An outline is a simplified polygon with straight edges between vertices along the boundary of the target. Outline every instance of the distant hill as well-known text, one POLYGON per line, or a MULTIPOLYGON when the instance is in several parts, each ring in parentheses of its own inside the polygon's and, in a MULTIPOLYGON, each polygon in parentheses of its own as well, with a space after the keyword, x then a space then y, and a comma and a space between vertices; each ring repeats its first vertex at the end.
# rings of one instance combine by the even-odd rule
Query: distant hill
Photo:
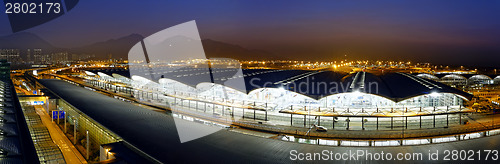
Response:
MULTIPOLYGON (((270 53, 264 51, 258 50, 249 50, 237 45, 234 45, 209 39, 203 39, 202 42, 204 48, 205 54, 208 58, 230 58, 240 60, 256 60, 275 59, 279 59, 278 57, 274 56, 270 53)), ((141 41, 144 37, 138 34, 133 34, 122 38, 107 40, 109 41, 95 43, 90 45, 78 48, 73 49, 70 51, 79 54, 94 54, 101 57, 106 58, 111 54, 113 58, 117 59, 121 58, 126 59, 129 51, 131 47, 141 41)))
POLYGON ((105 41, 96 43, 81 47, 69 49, 71 53, 80 54, 95 54, 97 59, 98 58, 103 59, 108 59, 110 53, 112 56, 112 58, 116 59, 123 58, 121 59, 126 59, 129 51, 132 46, 139 42, 144 38, 142 35, 136 34, 132 34, 127 36, 116 39, 112 39, 105 41))
MULTIPOLYGON (((21 55, 24 59, 26 54, 26 49, 41 48, 44 54, 48 53, 65 51, 71 54, 95 54, 97 59, 108 59, 111 53, 113 59, 127 59, 128 53, 131 47, 142 40, 144 37, 138 34, 133 34, 119 38, 95 43, 84 46, 73 48, 58 48, 36 35, 31 33, 23 32, 0 37, 0 48, 12 48, 21 50, 21 55)), ((240 60, 263 60, 282 59, 268 52, 260 50, 252 50, 244 48, 240 46, 226 43, 209 39, 204 39, 202 42, 207 58, 230 58, 240 60)))
POLYGON ((230 58, 240 60, 267 60, 280 59, 279 57, 275 56, 271 53, 265 51, 259 50, 250 50, 237 45, 230 44, 222 42, 212 40, 208 39, 203 39, 202 42, 204 48, 205 54, 208 58, 214 58, 218 57, 223 58, 230 58))

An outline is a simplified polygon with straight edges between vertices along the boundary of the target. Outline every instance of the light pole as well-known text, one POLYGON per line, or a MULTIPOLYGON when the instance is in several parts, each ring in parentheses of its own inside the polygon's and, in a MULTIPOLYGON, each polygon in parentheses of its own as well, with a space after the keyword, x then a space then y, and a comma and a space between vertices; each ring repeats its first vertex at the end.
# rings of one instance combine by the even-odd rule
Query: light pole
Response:
MULTIPOLYGON (((400 144, 401 144, 402 147, 404 141, 405 129, 407 125, 406 122, 404 123, 406 124, 402 126, 402 139, 400 144)), ((407 122, 407 117, 405 117, 405 113, 406 111, 403 107, 403 112, 402 123, 403 125, 403 121, 405 121, 405 118, 407 122)))
POLYGON ((89 139, 89 133, 87 129, 86 132, 86 158, 88 161, 89 158, 89 154, 90 152, 89 147, 90 146, 89 142, 90 144, 89 139))
POLYGON ((73 125, 74 129, 73 127, 74 131, 74 135, 73 133, 74 136, 73 139, 75 146, 76 144, 76 127, 77 129, 76 122, 76 121, 73 117, 73 123, 74 127, 73 125))
POLYGON ((57 124, 59 125, 60 116, 61 110, 58 110, 57 113, 57 124))
POLYGON ((67 124, 66 121, 67 123, 66 118, 67 117, 65 113, 64 114, 64 131, 66 134, 67 130, 67 124))

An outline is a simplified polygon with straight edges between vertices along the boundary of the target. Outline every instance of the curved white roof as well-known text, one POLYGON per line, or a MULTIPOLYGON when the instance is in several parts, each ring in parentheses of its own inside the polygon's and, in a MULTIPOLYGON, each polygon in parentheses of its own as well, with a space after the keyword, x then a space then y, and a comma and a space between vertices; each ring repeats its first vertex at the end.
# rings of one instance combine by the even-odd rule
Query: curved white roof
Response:
MULTIPOLYGON (((219 84, 239 91, 248 94, 256 89, 265 88, 282 88, 288 91, 308 96, 314 99, 319 99, 323 97, 340 93, 346 93, 358 91, 373 94, 387 98, 397 102, 413 97, 426 94, 433 92, 458 94, 464 97, 471 97, 471 95, 456 89, 437 82, 411 75, 402 73, 391 73, 379 75, 362 72, 347 75, 332 71, 308 71, 288 70, 284 71, 254 70, 244 70, 245 76, 239 79, 241 88, 236 85, 226 85, 229 80, 215 80, 217 79, 228 79, 234 76, 234 72, 226 72, 223 70, 217 74, 217 71, 212 72, 215 76, 213 83, 219 84), (289 81, 286 83, 277 83, 282 81, 289 81)), ((165 75, 164 78, 173 80, 195 88, 201 83, 210 83, 210 78, 203 78, 207 75, 205 70, 198 70, 186 69, 186 70, 165 75)), ((458 75, 449 75, 443 79, 454 78, 466 80, 465 77, 458 75)), ((143 77, 138 77, 133 74, 132 79, 139 81, 149 80, 143 77)))
POLYGON ((130 80, 130 79, 124 76, 114 73, 113 72, 112 77, 113 77, 117 79, 126 79, 130 80))
POLYGON ((439 80, 439 78, 435 76, 430 74, 422 73, 423 74, 419 74, 416 76, 423 78, 433 80, 439 80))
POLYGON ((97 75, 89 71, 85 71, 86 74, 91 76, 95 76, 97 75))
MULTIPOLYGON (((243 94, 250 95, 254 94, 257 92, 269 92, 284 91, 296 94, 296 96, 303 97, 305 98, 303 99, 309 99, 314 100, 313 98, 307 95, 297 92, 280 88, 267 87, 263 88, 256 88, 252 90, 247 93, 241 91, 224 85, 213 83, 208 82, 204 82, 197 85, 195 89, 201 89, 207 86, 207 85, 211 85, 209 87, 210 89, 213 85, 225 87, 226 89, 231 90, 235 92, 239 92, 243 94)), ((188 88, 195 88, 188 85, 178 81, 166 78, 161 78, 159 81, 160 84, 169 82, 173 82, 184 86, 188 88)), ((367 95, 381 97, 390 101, 395 102, 399 102, 382 95, 370 93, 362 92, 358 93, 361 95, 367 95)), ((135 75, 131 78, 136 81, 146 82, 153 82, 148 79, 144 78, 140 76, 135 76, 135 75)), ((318 100, 329 98, 328 99, 335 96, 339 96, 345 94, 352 94, 355 92, 348 92, 344 93, 337 93, 326 96, 318 100)), ((459 94, 451 92, 440 92, 438 93, 449 94, 453 94, 460 97, 461 98, 466 100, 470 100, 467 98, 459 94)), ((409 99, 421 96, 426 96, 432 93, 428 93, 426 94, 421 94, 406 98, 404 99, 409 99)))
POLYGON ((483 75, 475 75, 471 77, 468 79, 475 80, 492 80, 489 76, 483 75))
POLYGON ((465 76, 454 74, 450 74, 448 75, 447 75, 441 78, 442 79, 450 79, 461 80, 465 80, 468 78, 463 77, 465 76))
POLYGON ((134 75, 130 78, 135 81, 143 82, 147 83, 151 82, 155 83, 154 82, 146 78, 140 76, 134 75))
POLYGON ((97 72, 97 76, 98 75, 101 77, 112 78, 112 77, 106 74, 101 72, 97 72))

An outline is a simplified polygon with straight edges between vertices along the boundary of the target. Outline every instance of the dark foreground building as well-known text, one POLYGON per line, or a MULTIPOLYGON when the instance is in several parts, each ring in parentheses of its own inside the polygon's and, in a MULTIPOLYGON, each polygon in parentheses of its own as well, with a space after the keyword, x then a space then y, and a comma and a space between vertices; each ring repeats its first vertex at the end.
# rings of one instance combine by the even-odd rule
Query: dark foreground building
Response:
POLYGON ((19 103, 17 95, 11 80, 10 79, 10 64, 5 60, 0 60, 0 163, 24 163, 28 164, 33 163, 39 163, 38 157, 28 129, 22 109, 19 103))

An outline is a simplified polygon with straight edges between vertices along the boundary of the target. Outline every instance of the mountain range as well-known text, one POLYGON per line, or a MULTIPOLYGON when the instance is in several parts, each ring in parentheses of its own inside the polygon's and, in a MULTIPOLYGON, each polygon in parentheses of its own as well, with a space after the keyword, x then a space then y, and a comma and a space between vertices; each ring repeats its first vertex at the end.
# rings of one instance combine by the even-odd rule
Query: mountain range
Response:
MULTIPOLYGON (((63 48, 55 46, 35 34, 26 32, 22 32, 0 37, 0 49, 19 49, 21 57, 26 58, 26 50, 38 48, 42 49, 42 54, 49 54, 59 52, 66 52, 79 55, 85 54, 90 55, 94 54, 97 59, 109 59, 110 55, 114 59, 127 59, 128 53, 131 47, 142 40, 144 37, 138 34, 134 34, 114 39, 112 39, 78 47, 70 48, 63 48)), ((244 48, 238 45, 230 44, 209 39, 203 39, 202 42, 204 48, 205 54, 207 58, 230 58, 240 60, 269 60, 280 59, 280 57, 274 56, 272 53, 260 50, 253 50, 244 48)))

